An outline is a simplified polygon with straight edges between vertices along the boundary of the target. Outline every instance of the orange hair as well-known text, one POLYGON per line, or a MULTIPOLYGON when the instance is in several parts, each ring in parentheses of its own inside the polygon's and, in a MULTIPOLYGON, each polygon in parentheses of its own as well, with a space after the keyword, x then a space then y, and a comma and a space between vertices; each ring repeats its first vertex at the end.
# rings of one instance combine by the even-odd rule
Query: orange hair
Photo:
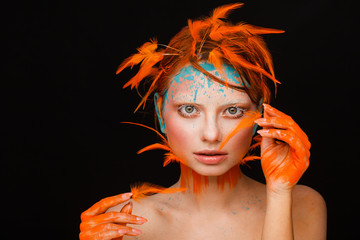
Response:
POLYGON ((243 22, 233 24, 225 20, 231 11, 241 7, 243 3, 236 3, 219 7, 215 9, 210 17, 194 20, 188 20, 188 25, 184 28, 171 39, 168 45, 158 44, 156 39, 152 39, 144 44, 139 48, 137 53, 124 60, 116 72, 120 73, 124 68, 133 66, 141 63, 138 73, 129 81, 123 87, 137 88, 140 82, 144 80, 148 81, 150 85, 148 90, 142 99, 137 109, 142 105, 144 106, 147 99, 152 92, 158 92, 160 96, 164 95, 168 87, 170 78, 189 62, 195 68, 203 73, 211 79, 215 81, 235 89, 244 89, 254 103, 258 105, 262 101, 269 104, 270 98, 270 91, 267 83, 269 79, 274 82, 276 91, 276 84, 280 83, 275 77, 273 66, 272 58, 260 34, 283 33, 283 30, 272 29, 259 27, 247 24, 243 22), (200 61, 207 61, 213 64, 216 68, 221 69, 223 63, 229 64, 237 70, 240 76, 242 76, 246 79, 247 83, 240 87, 230 84, 203 69, 199 64, 200 61), (159 45, 162 49, 158 50, 159 45))

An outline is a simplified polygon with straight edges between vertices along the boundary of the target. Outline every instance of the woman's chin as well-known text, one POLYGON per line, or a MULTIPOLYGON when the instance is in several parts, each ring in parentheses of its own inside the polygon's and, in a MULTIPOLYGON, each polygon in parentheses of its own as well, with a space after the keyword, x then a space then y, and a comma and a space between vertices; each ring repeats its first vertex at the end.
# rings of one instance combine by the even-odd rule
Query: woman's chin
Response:
POLYGON ((216 177, 221 176, 228 172, 232 167, 228 167, 219 165, 207 165, 201 164, 204 166, 197 166, 191 169, 193 170, 199 174, 199 175, 211 177, 216 177))

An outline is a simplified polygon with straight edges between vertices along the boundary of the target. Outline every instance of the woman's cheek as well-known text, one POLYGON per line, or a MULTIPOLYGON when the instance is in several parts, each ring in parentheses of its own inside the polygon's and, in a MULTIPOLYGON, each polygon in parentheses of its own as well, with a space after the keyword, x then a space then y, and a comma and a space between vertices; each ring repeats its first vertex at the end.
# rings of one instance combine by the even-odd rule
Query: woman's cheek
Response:
POLYGON ((194 125, 191 121, 186 121, 185 119, 181 119, 181 117, 176 117, 173 115, 168 118, 167 117, 165 121, 168 141, 171 148, 176 156, 184 160, 186 156, 186 152, 191 152, 190 146, 192 142, 194 142, 196 136, 194 134, 195 130, 194 125))
POLYGON ((224 146, 224 150, 230 151, 240 160, 245 156, 249 149, 250 145, 252 141, 252 136, 253 128, 246 128, 241 130, 231 138, 229 142, 224 146))

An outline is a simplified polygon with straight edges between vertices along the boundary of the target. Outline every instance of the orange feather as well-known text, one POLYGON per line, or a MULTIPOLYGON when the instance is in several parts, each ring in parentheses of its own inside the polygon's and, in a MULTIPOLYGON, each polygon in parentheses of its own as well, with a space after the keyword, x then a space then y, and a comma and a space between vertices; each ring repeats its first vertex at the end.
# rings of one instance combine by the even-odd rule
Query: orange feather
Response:
POLYGON ((127 86, 131 85, 131 89, 138 86, 141 81, 146 77, 150 75, 155 74, 157 71, 157 69, 152 67, 163 58, 163 55, 151 55, 153 56, 148 56, 148 57, 144 59, 137 74, 126 83, 123 87, 124 88, 129 87, 127 86))
POLYGON ((132 197, 133 200, 138 201, 148 196, 152 195, 156 193, 169 194, 177 192, 179 192, 187 190, 187 188, 167 188, 153 184, 149 183, 135 183, 137 184, 133 184, 130 186, 132 194, 133 194, 132 197))
POLYGON ((196 44, 201 41, 200 32, 203 29, 210 26, 209 22, 205 21, 197 20, 198 21, 193 21, 189 19, 188 18, 188 23, 189 31, 193 39, 192 45, 191 48, 191 52, 192 56, 196 56, 196 44))
POLYGON ((238 132, 242 129, 245 128, 253 126, 255 120, 261 117, 261 113, 258 111, 249 111, 247 112, 246 112, 244 117, 243 118, 239 123, 224 139, 221 144, 219 148, 219 150, 223 148, 226 143, 238 132))
POLYGON ((164 167, 170 163, 173 162, 179 162, 184 163, 184 161, 183 161, 174 154, 173 153, 170 149, 168 153, 165 153, 165 157, 163 165, 164 167))
POLYGON ((167 146, 163 144, 157 143, 150 145, 143 148, 136 153, 139 154, 140 154, 146 151, 152 150, 155 149, 162 149, 168 151, 170 151, 170 148, 167 146))
POLYGON ((253 35, 269 34, 278 33, 282 33, 286 31, 275 29, 259 27, 248 24, 242 23, 240 23, 234 26, 219 25, 216 27, 212 28, 212 29, 209 35, 211 39, 215 40, 213 41, 218 41, 222 39, 231 34, 238 33, 240 32, 246 35, 243 37, 250 37, 253 35))
POLYGON ((151 56, 157 48, 157 41, 155 40, 151 40, 151 42, 147 42, 143 44, 140 48, 137 49, 139 53, 134 54, 123 61, 118 68, 116 72, 116 74, 117 74, 124 70, 125 68, 130 66, 132 70, 132 68, 133 66, 138 64, 142 61, 147 57, 151 56))
POLYGON ((156 83, 162 74, 163 74, 164 70, 160 71, 152 82, 152 83, 147 92, 138 105, 134 112, 135 112, 139 109, 142 104, 144 110, 145 106, 146 101, 153 90, 153 87, 154 89, 156 83))
POLYGON ((209 55, 208 59, 210 63, 212 63, 215 67, 215 68, 219 70, 221 75, 224 80, 226 80, 226 86, 228 86, 228 81, 225 74, 224 75, 223 60, 222 61, 223 56, 222 54, 218 49, 214 48, 209 54, 209 55))
POLYGON ((275 84, 278 83, 280 84, 280 82, 273 76, 260 67, 252 64, 244 59, 244 58, 237 54, 233 51, 223 42, 220 47, 224 54, 230 62, 233 62, 238 64, 250 70, 252 70, 260 73, 264 75, 273 81, 275 84))
POLYGON ((165 153, 165 157, 163 165, 164 166, 168 165, 172 161, 184 163, 184 161, 176 156, 172 151, 172 150, 169 145, 167 139, 156 130, 152 128, 142 124, 130 122, 122 122, 120 123, 124 123, 136 125, 144 127, 153 131, 162 138, 163 143, 156 143, 145 147, 138 151, 137 154, 140 154, 146 151, 157 149, 168 151, 169 152, 165 153))
POLYGON ((283 33, 286 31, 278 29, 267 28, 256 26, 249 24, 245 24, 241 23, 240 26, 241 27, 245 27, 245 29, 249 32, 254 35, 271 34, 278 34, 283 33))
POLYGON ((137 64, 141 63, 140 68, 137 74, 126 83, 122 88, 125 88, 131 85, 131 89, 138 86, 141 81, 147 76, 155 74, 158 71, 152 67, 161 60, 162 60, 164 56, 161 51, 156 52, 157 46, 157 40, 152 38, 151 42, 144 43, 141 47, 137 49, 138 53, 134 54, 123 61, 117 69, 116 74, 120 73, 122 71, 127 67, 132 67, 137 64))
POLYGON ((227 18, 230 13, 235 9, 239 8, 244 4, 242 3, 236 3, 234 4, 229 4, 218 7, 214 9, 211 17, 211 21, 214 23, 218 21, 219 19, 223 18, 223 19, 227 18))
POLYGON ((259 156, 248 156, 244 158, 243 158, 241 162, 243 164, 248 161, 259 160, 261 160, 261 157, 259 156))

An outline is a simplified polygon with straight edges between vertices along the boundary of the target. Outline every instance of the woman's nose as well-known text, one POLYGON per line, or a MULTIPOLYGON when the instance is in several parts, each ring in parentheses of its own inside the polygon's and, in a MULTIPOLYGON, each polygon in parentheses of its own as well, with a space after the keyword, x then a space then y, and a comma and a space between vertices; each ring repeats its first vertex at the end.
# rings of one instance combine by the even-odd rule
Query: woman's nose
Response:
POLYGON ((213 117, 207 117, 204 122, 203 125, 202 139, 203 141, 212 142, 221 142, 220 135, 220 129, 217 121, 215 117, 211 116, 213 117))

